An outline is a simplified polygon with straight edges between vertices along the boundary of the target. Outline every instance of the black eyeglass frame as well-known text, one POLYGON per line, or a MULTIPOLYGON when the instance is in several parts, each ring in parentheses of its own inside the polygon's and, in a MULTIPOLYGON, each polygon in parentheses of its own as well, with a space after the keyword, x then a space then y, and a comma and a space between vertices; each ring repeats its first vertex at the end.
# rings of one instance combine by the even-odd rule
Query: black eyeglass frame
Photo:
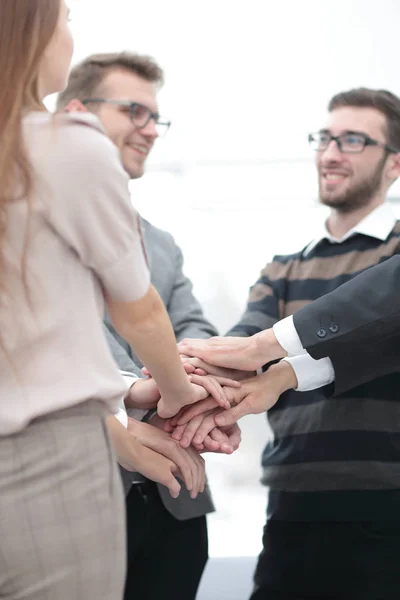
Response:
POLYGON ((134 123, 138 129, 144 129, 153 118, 156 126, 163 127, 164 129, 161 135, 165 135, 171 126, 171 121, 164 119, 157 112, 153 112, 146 106, 140 103, 121 100, 98 98, 87 98, 81 101, 84 106, 91 103, 100 103, 111 104, 122 107, 129 108, 129 117, 132 123, 134 123), (147 120, 142 124, 138 124, 134 121, 135 115, 135 110, 138 106, 148 112, 147 120))
POLYGON ((328 130, 322 130, 317 132, 311 133, 308 136, 308 141, 310 145, 314 142, 313 136, 323 134, 327 135, 329 139, 324 147, 320 148, 321 147, 312 148, 318 152, 324 152, 332 141, 335 141, 341 153, 352 154, 362 153, 367 146, 374 146, 383 148, 387 152, 396 154, 400 152, 400 150, 394 148, 385 143, 375 140, 363 132, 355 131, 347 131, 337 136, 332 135, 328 130), (352 135, 358 136, 363 139, 363 144, 360 150, 343 150, 343 142, 342 137, 352 135))

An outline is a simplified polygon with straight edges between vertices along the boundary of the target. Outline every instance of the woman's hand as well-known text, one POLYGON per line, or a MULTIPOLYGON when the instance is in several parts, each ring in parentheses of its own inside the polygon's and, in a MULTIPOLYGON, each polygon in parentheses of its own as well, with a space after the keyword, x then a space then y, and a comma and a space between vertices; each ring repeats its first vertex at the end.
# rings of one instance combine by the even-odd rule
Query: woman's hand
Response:
POLYGON ((230 405, 226 390, 229 388, 236 389, 240 388, 240 383, 230 379, 210 376, 200 376, 194 374, 189 376, 191 388, 189 394, 183 398, 172 398, 166 401, 162 396, 157 406, 158 415, 163 418, 168 418, 173 416, 184 406, 193 404, 211 395, 218 405, 226 409, 230 407, 230 405))

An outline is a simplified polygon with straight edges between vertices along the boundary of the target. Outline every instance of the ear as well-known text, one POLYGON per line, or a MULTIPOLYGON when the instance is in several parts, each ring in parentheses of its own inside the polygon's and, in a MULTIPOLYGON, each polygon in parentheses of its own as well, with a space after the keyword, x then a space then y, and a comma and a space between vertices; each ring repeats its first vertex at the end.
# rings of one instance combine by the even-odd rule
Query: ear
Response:
POLYGON ((64 112, 88 112, 87 108, 83 105, 81 101, 77 99, 72 99, 67 105, 64 109, 64 112))
POLYGON ((393 183, 393 181, 400 177, 400 153, 395 153, 397 154, 392 154, 389 158, 390 163, 389 164, 388 172, 387 173, 393 183))

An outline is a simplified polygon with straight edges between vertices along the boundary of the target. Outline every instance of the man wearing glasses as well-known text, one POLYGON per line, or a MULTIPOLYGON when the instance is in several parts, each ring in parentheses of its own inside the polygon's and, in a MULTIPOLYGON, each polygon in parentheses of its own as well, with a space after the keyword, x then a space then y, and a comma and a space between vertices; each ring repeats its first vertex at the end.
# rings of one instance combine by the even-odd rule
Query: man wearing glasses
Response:
MULTIPOLYGON (((399 411, 400 377, 398 373, 381 377, 332 398, 333 369, 330 373, 325 360, 313 361, 308 354, 287 358, 296 374, 299 388, 285 391, 267 414, 273 435, 262 455, 263 482, 270 490, 262 550, 255 573, 255 587, 250 600, 295 600, 316 598, 371 600, 400 598, 400 415, 399 411)), ((250 336, 268 328, 312 301, 332 291, 364 270, 398 253, 400 249, 400 225, 386 200, 388 189, 400 174, 400 99, 386 91, 361 88, 337 94, 329 103, 327 125, 309 136, 309 144, 315 150, 320 202, 330 208, 330 215, 310 243, 296 254, 276 257, 267 265, 250 293, 247 309, 241 320, 228 334, 235 336, 250 336)), ((316 333, 322 340, 328 333, 324 324, 316 333)), ((340 327, 331 316, 330 331, 334 333, 340 327)))
MULTIPOLYGON (((194 600, 199 582, 208 557, 206 514, 214 510, 209 489, 193 500, 183 486, 178 499, 171 499, 167 489, 145 479, 139 474, 124 471, 123 476, 127 498, 128 567, 125 599, 158 600, 166 595, 177 600, 194 600)), ((110 138, 120 150, 123 166, 133 180, 139 178, 144 174, 147 158, 157 138, 166 134, 171 123, 158 114, 157 93, 163 82, 163 71, 150 57, 127 53, 91 55, 72 70, 67 88, 58 98, 57 110, 92 111, 98 116, 110 138)), ((183 274, 183 255, 171 235, 142 220, 143 234, 153 282, 166 306, 178 340, 187 337, 206 338, 217 334, 216 330, 205 318, 199 304, 192 294, 192 283, 183 274)), ((117 339, 120 345, 113 353, 120 367, 141 376, 141 363, 124 340, 120 337, 108 322, 107 338, 112 333, 110 344, 113 350, 117 339)), ((233 446, 239 443, 238 429, 233 446)), ((134 426, 134 422, 129 420, 129 428, 134 426)))

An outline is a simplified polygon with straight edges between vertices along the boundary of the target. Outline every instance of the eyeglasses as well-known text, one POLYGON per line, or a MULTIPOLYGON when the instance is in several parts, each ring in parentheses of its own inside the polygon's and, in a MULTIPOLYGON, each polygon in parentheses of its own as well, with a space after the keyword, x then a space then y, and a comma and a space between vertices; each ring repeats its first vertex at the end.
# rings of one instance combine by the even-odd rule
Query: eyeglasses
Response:
POLYGON ((92 103, 101 103, 112 104, 121 107, 121 110, 127 112, 132 123, 139 129, 145 128, 152 118, 155 123, 155 127, 158 135, 161 137, 165 136, 171 124, 171 122, 165 119, 161 118, 159 114, 150 110, 149 108, 142 104, 136 102, 132 102, 121 100, 117 100, 97 98, 83 99, 82 104, 86 105, 92 103))
POLYGON ((308 139, 311 148, 319 152, 322 152, 326 150, 332 141, 335 141, 340 152, 345 153, 362 153, 366 146, 376 146, 381 147, 389 153, 398 153, 400 151, 382 142, 373 139, 364 133, 358 132, 348 131, 338 136, 334 136, 328 131, 323 130, 318 132, 309 134, 308 139))

